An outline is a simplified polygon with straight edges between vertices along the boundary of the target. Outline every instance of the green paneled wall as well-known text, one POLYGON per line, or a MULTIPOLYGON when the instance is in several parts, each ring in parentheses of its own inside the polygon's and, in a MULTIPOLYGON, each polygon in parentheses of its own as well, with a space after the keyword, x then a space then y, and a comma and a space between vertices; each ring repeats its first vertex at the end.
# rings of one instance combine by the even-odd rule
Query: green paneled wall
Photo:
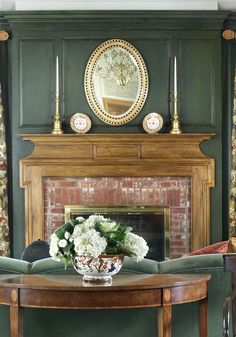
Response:
POLYGON ((52 61, 54 53, 54 45, 53 40, 34 40, 27 39, 19 41, 19 83, 20 107, 19 105, 20 113, 20 127, 26 127, 47 125, 51 123, 49 111, 51 111, 51 107, 53 99, 53 91, 54 87, 53 78, 54 73, 52 65, 52 61))
POLYGON ((175 54, 178 58, 179 82, 179 92, 180 96, 179 109, 184 132, 216 132, 214 140, 203 144, 204 152, 216 159, 216 187, 212 191, 212 211, 211 242, 222 240, 222 158, 221 59, 221 30, 228 13, 213 12, 129 12, 33 12, 5 13, 5 17, 10 26, 11 38, 8 43, 10 68, 8 73, 9 79, 9 103, 11 136, 9 140, 12 144, 12 182, 11 197, 13 221, 13 254, 18 258, 24 246, 24 209, 23 190, 19 188, 19 159, 29 154, 32 150, 32 145, 21 140, 18 133, 48 133, 52 130, 51 121, 54 110, 55 66, 56 55, 59 55, 60 63, 61 95, 61 112, 66 132, 71 132, 69 125, 70 117, 76 112, 83 112, 91 116, 93 127, 91 132, 124 133, 143 132, 141 125, 143 117, 150 112, 160 112, 166 123, 163 132, 168 132, 171 107, 169 99, 173 81, 172 61, 175 54), (148 98, 142 110, 134 120, 124 126, 114 127, 106 125, 97 118, 91 110, 86 100, 83 87, 85 66, 90 55, 99 44, 109 38, 120 38, 129 41, 140 51, 148 68, 150 83, 148 98))
POLYGON ((202 127, 214 128, 215 120, 216 108, 215 93, 216 89, 215 76, 215 57, 214 50, 216 49, 214 45, 215 41, 214 39, 180 39, 179 46, 181 61, 180 76, 182 97, 181 102, 181 106, 183 114, 183 125, 190 126, 197 128, 201 126, 202 127))

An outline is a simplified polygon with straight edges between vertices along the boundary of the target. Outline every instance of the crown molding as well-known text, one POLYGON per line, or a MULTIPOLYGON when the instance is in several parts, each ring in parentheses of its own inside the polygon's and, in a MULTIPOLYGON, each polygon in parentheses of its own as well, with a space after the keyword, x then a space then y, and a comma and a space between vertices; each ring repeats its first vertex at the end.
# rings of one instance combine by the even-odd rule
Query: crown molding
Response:
POLYGON ((140 29, 144 30, 153 29, 157 30, 162 29, 167 29, 176 30, 183 29, 187 31, 194 30, 219 30, 223 28, 223 24, 229 15, 229 12, 223 11, 198 11, 196 16, 196 11, 16 11, 3 13, 4 17, 10 25, 12 30, 16 30, 20 29, 27 30, 32 29, 41 31, 50 29, 59 30, 75 30, 86 27, 87 30, 110 29, 111 25, 113 30, 127 30, 127 31, 140 29))

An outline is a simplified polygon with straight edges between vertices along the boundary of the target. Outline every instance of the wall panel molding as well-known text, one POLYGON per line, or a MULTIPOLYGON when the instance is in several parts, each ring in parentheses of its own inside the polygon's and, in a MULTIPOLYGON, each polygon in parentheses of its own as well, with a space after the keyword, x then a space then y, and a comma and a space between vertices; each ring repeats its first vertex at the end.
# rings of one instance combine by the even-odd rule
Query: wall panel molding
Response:
POLYGON ((53 83, 53 77, 55 80, 55 45, 54 40, 46 39, 23 39, 19 41, 19 69, 20 83, 19 87, 20 103, 20 128, 29 128, 49 126, 51 123, 51 118, 53 114, 53 108, 54 102, 53 100, 55 83, 53 83))

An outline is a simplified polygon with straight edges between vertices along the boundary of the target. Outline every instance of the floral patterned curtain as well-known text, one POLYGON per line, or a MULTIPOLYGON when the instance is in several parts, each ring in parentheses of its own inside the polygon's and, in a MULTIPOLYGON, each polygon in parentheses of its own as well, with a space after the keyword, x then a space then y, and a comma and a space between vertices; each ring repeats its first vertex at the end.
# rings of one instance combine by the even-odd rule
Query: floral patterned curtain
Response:
POLYGON ((0 90, 0 256, 8 256, 10 252, 9 251, 9 237, 8 214, 8 208, 7 187, 7 160, 6 149, 5 134, 4 113, 2 103, 2 98, 1 87, 0 90))
POLYGON ((230 236, 236 236, 236 65, 235 67, 234 88, 234 97, 233 108, 232 129, 232 137, 231 168, 231 182, 230 201, 230 229, 229 227, 230 232, 230 236))

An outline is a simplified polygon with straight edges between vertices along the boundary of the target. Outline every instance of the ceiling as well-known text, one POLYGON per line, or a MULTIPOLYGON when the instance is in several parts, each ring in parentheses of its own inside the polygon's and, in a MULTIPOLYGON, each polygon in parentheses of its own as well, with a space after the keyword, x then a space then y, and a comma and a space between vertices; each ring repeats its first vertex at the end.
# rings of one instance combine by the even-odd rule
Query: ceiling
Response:
POLYGON ((236 11, 236 0, 165 0, 97 0, 0 0, 0 10, 110 10, 180 10, 229 10, 236 11))

